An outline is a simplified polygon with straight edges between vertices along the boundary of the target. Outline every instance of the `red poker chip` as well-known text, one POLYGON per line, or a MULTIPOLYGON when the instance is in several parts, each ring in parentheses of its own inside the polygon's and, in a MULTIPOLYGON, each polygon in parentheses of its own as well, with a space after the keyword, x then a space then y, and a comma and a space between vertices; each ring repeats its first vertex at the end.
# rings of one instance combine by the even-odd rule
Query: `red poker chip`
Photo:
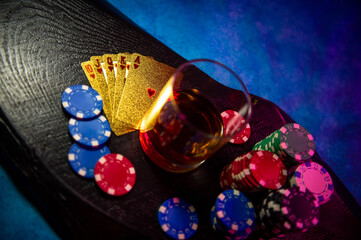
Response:
POLYGON ((244 184, 248 185, 252 190, 257 190, 261 187, 257 181, 253 178, 251 169, 250 168, 250 164, 251 160, 256 153, 256 151, 253 151, 249 152, 243 162, 243 172, 245 173, 244 184))
POLYGON ((123 195, 129 192, 133 188, 136 179, 136 175, 134 167, 130 161, 121 154, 112 153, 102 156, 98 161, 94 169, 94 176, 97 184, 102 190, 110 195, 118 196, 123 195))
POLYGON ((243 156, 239 156, 241 157, 238 157, 234 160, 233 159, 232 166, 232 170, 231 174, 233 182, 233 184, 237 190, 238 188, 239 190, 243 188, 242 184, 240 184, 241 176, 241 170, 242 170, 240 166, 242 158, 240 158, 243 156))
POLYGON ((287 171, 285 166, 280 158, 275 154, 271 152, 267 151, 257 151, 253 156, 250 161, 249 166, 253 177, 262 187, 275 190, 281 188, 285 183, 287 179, 287 171))
POLYGON ((242 144, 248 141, 249 138, 251 134, 251 128, 249 123, 247 123, 245 128, 240 131, 240 132, 236 134, 234 138, 232 138, 229 142, 236 144, 242 144))
MULTIPOLYGON (((227 110, 221 113, 221 115, 224 126, 224 133, 227 137, 227 135, 232 135, 239 128, 245 123, 245 119, 237 112, 233 110, 227 110)), ((236 144, 241 144, 246 142, 249 138, 251 134, 251 128, 248 122, 245 127, 232 138, 229 142, 236 144)))
POLYGON ((246 169, 246 172, 243 166, 245 161, 247 157, 247 155, 242 155, 239 159, 239 161, 237 165, 236 166, 238 174, 237 175, 237 184, 241 189, 245 191, 249 191, 252 190, 253 186, 249 184, 247 180, 246 180, 248 172, 246 169))

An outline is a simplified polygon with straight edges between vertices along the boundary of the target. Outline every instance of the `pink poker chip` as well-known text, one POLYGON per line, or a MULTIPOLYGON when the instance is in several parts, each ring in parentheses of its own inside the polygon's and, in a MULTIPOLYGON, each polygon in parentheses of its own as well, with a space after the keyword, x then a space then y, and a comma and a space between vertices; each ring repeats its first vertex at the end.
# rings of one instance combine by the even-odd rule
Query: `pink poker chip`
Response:
MULTIPOLYGON (((237 112, 233 110, 227 110, 221 113, 221 115, 224 126, 224 134, 227 135, 232 135, 239 128, 245 123, 245 119, 237 112)), ((244 129, 243 129, 234 136, 229 142, 236 144, 241 144, 247 142, 251 134, 251 128, 249 123, 247 123, 244 129)))
POLYGON ((290 182, 292 187, 293 186, 306 187, 315 197, 318 201, 320 205, 327 203, 331 198, 333 194, 334 190, 332 178, 326 169, 321 165, 315 162, 309 161, 310 162, 305 162, 301 164, 297 167, 295 172, 290 182))

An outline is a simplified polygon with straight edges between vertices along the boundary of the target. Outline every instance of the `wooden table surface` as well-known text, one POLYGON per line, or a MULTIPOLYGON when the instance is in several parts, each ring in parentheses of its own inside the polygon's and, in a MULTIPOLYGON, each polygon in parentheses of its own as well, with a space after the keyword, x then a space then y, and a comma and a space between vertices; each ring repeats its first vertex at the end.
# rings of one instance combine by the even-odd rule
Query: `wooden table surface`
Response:
MULTIPOLYGON (((73 172, 68 163, 67 156, 72 140, 68 133, 68 119, 61 106, 61 94, 68 86, 76 84, 88 84, 80 63, 87 60, 94 55, 102 55, 106 53, 135 52, 152 57, 175 68, 187 60, 181 57, 145 32, 120 13, 110 10, 97 1, 93 2, 79 0, 71 1, 34 1, 1 1, 0 6, 0 43, 1 47, 0 72, 0 142, 1 160, 8 170, 14 172, 20 183, 28 188, 48 221, 62 238, 87 239, 115 238, 120 239, 168 239, 159 226, 157 219, 157 211, 162 201, 175 196, 182 197, 193 204, 197 209, 200 225, 193 239, 216 239, 220 238, 212 232, 209 214, 217 196, 221 191, 218 180, 221 169, 237 156, 250 150, 255 143, 288 122, 294 122, 289 116, 272 103, 256 96, 252 96, 253 110, 251 121, 252 135, 249 141, 242 145, 226 145, 198 169, 189 173, 179 174, 168 173, 155 166, 146 156, 141 148, 137 131, 118 137, 113 133, 107 145, 112 152, 122 154, 132 161, 137 171, 137 179, 133 190, 125 196, 117 197, 107 195, 98 188, 94 180, 84 179, 73 172)), ((284 239, 312 239, 316 236, 321 239, 349 239, 360 234, 359 207, 345 187, 316 153, 313 160, 322 163, 331 173, 335 183, 336 192, 332 200, 321 208, 321 223, 308 233, 295 235, 291 234, 284 239)))

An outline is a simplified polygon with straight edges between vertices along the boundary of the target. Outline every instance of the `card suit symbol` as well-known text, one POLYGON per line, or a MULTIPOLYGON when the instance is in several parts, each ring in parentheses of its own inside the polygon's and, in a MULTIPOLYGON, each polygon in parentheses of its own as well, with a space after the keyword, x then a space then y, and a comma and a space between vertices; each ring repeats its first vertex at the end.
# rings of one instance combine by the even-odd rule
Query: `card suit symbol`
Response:
POLYGON ((127 65, 126 67, 128 71, 130 67, 130 66, 131 65, 127 65))
POLYGON ((134 69, 136 69, 140 66, 138 64, 134 64, 134 69))
POLYGON ((94 79, 95 78, 95 74, 90 74, 90 78, 91 77, 94 79))
POLYGON ((121 70, 124 70, 125 69, 125 65, 120 65, 121 70))
POLYGON ((117 63, 114 64, 117 69, 117 63))
POLYGON ((147 92, 149 97, 150 98, 154 96, 156 92, 156 90, 151 88, 147 88, 147 92))
POLYGON ((100 73, 102 73, 103 72, 101 68, 99 68, 96 70, 100 73))
POLYGON ((111 66, 110 66, 107 68, 111 71, 113 71, 113 67, 111 66))

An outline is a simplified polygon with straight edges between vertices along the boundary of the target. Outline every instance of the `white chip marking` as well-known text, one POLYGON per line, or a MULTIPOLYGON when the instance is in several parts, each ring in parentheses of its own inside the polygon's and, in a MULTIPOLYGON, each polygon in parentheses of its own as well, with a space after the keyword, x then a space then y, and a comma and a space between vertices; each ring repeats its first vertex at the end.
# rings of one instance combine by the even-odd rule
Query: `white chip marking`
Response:
POLYGON ((98 182, 102 180, 102 178, 100 174, 95 174, 94 176, 96 181, 98 182))
POLYGON ((68 157, 69 161, 74 161, 75 159, 75 154, 68 154, 68 157))
POLYGON ((78 122, 73 118, 72 117, 69 121, 69 122, 70 125, 74 125, 78 122))
POLYGON ((77 141, 81 140, 81 136, 80 136, 77 134, 76 134, 72 137, 77 141))
POLYGON ((65 102, 62 102, 62 104, 64 108, 68 108, 69 107, 69 103, 67 101, 63 101, 65 102))
POLYGON ((107 193, 111 195, 114 195, 115 193, 115 189, 113 188, 108 188, 108 189, 107 193))
POLYGON ((79 169, 78 174, 82 176, 85 176, 86 175, 86 171, 82 169, 79 169))
POLYGON ((167 208, 163 206, 162 205, 159 209, 159 210, 161 213, 165 213, 167 209, 167 208))
POLYGON ((100 114, 101 111, 98 109, 96 109, 92 112, 96 115, 100 114))
POLYGON ((91 145, 94 147, 99 146, 99 142, 97 140, 93 140, 92 142, 91 140, 91 145))
POLYGON ((76 114, 77 118, 82 119, 84 116, 84 114, 79 112, 76 114))
POLYGON ((98 161, 99 163, 103 164, 107 161, 105 157, 101 157, 98 161))

